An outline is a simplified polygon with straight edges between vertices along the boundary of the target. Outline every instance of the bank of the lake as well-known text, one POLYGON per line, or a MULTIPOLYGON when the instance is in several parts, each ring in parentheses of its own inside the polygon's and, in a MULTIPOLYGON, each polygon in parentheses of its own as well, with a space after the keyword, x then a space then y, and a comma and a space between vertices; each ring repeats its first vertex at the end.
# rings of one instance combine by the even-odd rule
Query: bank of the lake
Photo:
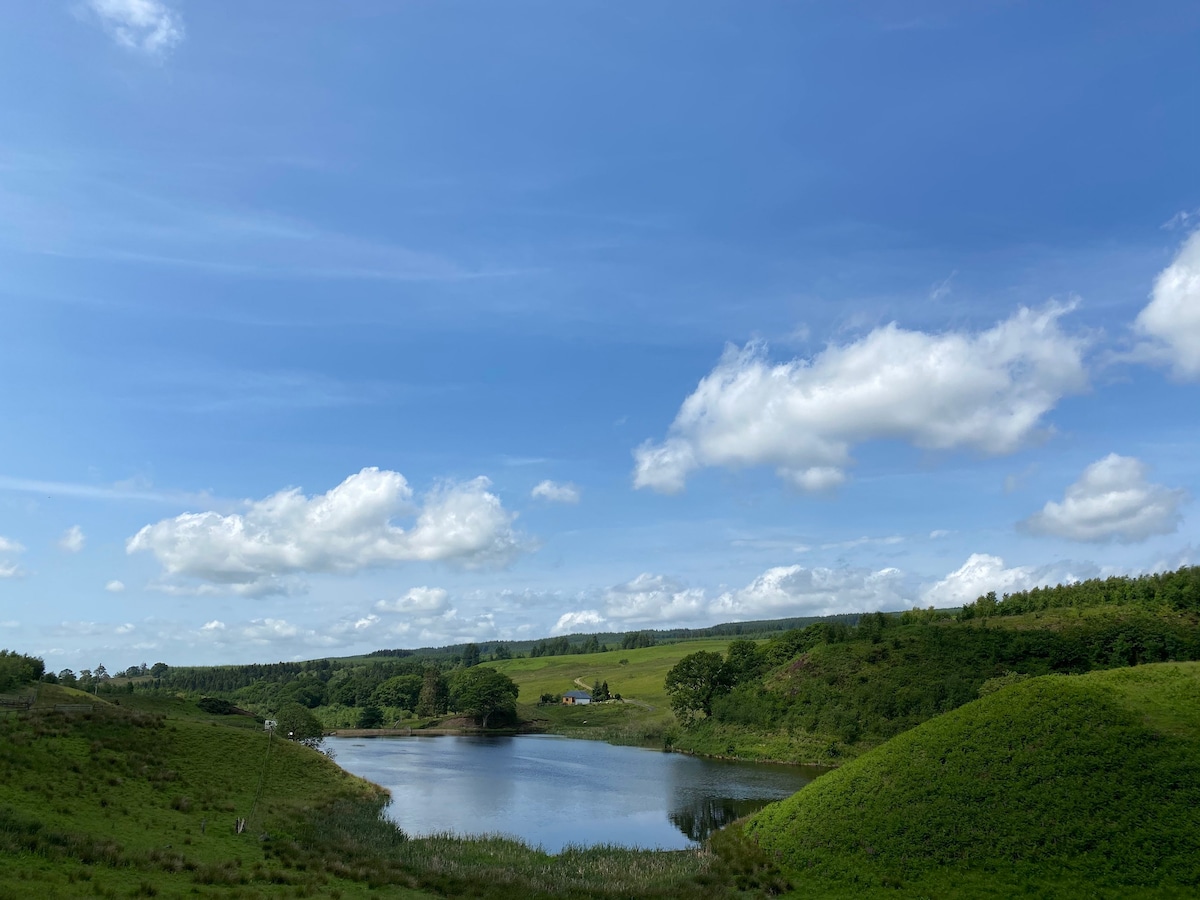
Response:
POLYGON ((567 846, 604 844, 659 849, 684 849, 698 846, 713 830, 793 793, 821 772, 803 767, 717 761, 653 750, 545 735, 520 735, 510 737, 458 736, 423 740, 417 737, 328 738, 336 759, 347 771, 387 788, 393 796, 386 813, 408 834, 506 834, 555 853, 567 846))

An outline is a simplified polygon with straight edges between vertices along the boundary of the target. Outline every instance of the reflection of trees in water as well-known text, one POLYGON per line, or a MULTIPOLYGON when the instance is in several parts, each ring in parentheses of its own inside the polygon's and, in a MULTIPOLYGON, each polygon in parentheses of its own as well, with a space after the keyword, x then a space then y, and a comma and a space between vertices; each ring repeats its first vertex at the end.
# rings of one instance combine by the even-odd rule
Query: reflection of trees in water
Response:
POLYGON ((735 799, 706 796, 694 797, 681 797, 677 795, 675 808, 668 813, 669 820, 685 835, 693 841, 702 842, 713 832, 741 817, 757 811, 769 803, 770 799, 735 799))

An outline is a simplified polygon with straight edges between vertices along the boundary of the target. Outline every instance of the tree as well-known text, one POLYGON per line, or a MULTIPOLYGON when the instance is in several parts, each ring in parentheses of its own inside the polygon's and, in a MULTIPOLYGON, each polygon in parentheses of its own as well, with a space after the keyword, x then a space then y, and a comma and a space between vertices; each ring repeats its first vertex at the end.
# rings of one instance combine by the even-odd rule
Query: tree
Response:
POLYGON ((494 716, 515 716, 515 706, 519 688, 509 677, 493 669, 484 667, 475 667, 455 673, 451 686, 451 700, 455 709, 480 721, 482 727, 487 729, 489 720, 494 716))
POLYGON ((303 744, 313 749, 318 749, 323 737, 322 728, 319 722, 310 710, 297 702, 290 702, 281 707, 276 715, 276 731, 283 736, 303 744))
POLYGON ((167 674, 169 667, 165 662, 156 662, 150 669, 150 674, 155 678, 160 678, 167 674))
POLYGON ((383 714, 379 707, 373 704, 369 704, 362 709, 356 725, 358 728, 369 729, 380 727, 383 723, 384 719, 383 714))
POLYGON ((744 639, 737 639, 730 643, 726 652, 725 663, 726 677, 730 686, 756 678, 761 673, 763 666, 763 661, 756 644, 752 641, 744 639))
POLYGON ((44 662, 41 658, 29 656, 15 651, 0 650, 0 691, 7 690, 12 687, 39 680, 45 672, 44 662))
POLYGON ((75 687, 77 683, 77 677, 73 670, 69 668, 65 668, 58 673, 59 684, 69 687, 75 687))
POLYGON ((399 675, 388 679, 378 686, 372 694, 372 701, 382 705, 412 710, 417 707, 423 683, 422 677, 418 675, 399 675))
POLYGON ((276 701, 282 703, 294 701, 312 709, 325 704, 327 691, 325 684, 315 677, 310 675, 303 675, 281 687, 276 701))
POLYGON ((425 669, 416 712, 421 716, 430 716, 439 715, 445 712, 448 694, 446 681, 438 669, 430 667, 425 669))
POLYGON ((667 673, 665 687, 673 709, 683 721, 690 721, 698 712, 711 717, 713 699, 728 690, 728 674, 720 654, 712 651, 701 651, 684 657, 667 673))
POLYGON ((479 646, 473 643, 469 643, 464 646, 462 654, 462 664, 464 668, 469 668, 479 664, 481 656, 479 646))

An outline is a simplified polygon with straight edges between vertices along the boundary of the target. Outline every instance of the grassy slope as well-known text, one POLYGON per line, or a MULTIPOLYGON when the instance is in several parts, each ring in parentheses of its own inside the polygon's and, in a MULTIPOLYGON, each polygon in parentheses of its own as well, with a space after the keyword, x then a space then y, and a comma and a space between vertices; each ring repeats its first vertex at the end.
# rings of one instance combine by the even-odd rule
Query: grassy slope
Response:
POLYGON ((269 737, 244 716, 213 717, 180 698, 149 695, 122 696, 120 707, 59 686, 41 685, 39 707, 31 713, 0 716, 0 898, 173 896, 272 897, 280 896, 365 897, 471 896, 496 898, 585 897, 727 897, 717 865, 705 855, 591 848, 550 856, 510 840, 436 837, 410 840, 380 816, 381 800, 377 787, 349 775, 314 750, 269 737), (55 703, 95 703, 93 713, 54 712, 55 703), (239 836, 233 827, 235 817, 249 818, 249 828, 239 836))
POLYGON ((723 638, 666 644, 648 648, 608 651, 603 653, 505 660, 485 663, 512 678, 520 688, 519 700, 523 717, 540 723, 552 731, 575 737, 588 737, 630 744, 660 743, 675 720, 664 687, 667 672, 686 655, 704 650, 724 653, 730 639, 723 638), (539 707, 535 705, 542 693, 560 694, 578 687, 577 678, 587 685, 607 681, 611 693, 620 693, 627 702, 572 706, 539 707))
POLYGON ((1195 896, 1200 886, 1200 663, 1167 663, 1074 676, 1050 676, 1019 683, 930 721, 816 781, 786 801, 771 806, 751 819, 744 831, 765 850, 781 859, 802 896, 904 895, 1005 897, 1032 892, 1045 897, 1195 896))
MULTIPOLYGON (((188 887, 226 892, 232 887, 248 896, 273 882, 304 884, 313 879, 282 866, 267 855, 259 834, 282 828, 308 804, 373 797, 377 790, 306 748, 275 739, 259 803, 255 806, 269 738, 260 730, 213 724, 201 717, 165 720, 161 715, 124 706, 116 707, 68 688, 43 684, 39 693, 39 710, 28 716, 9 715, 0 722, 0 850, 10 857, 0 869, 0 896, 76 896, 86 892, 121 896, 188 887), (95 702, 94 713, 56 713, 54 703, 95 702), (239 836, 233 829, 236 817, 250 818, 250 830, 239 836)), ((327 893, 356 894, 355 884, 325 883, 327 893)))

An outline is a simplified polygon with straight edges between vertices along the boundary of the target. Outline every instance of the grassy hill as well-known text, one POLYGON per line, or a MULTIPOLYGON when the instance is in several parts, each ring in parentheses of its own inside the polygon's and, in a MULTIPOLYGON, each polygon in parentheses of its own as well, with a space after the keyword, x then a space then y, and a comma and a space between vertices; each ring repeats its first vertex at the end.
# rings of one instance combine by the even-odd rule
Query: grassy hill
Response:
POLYGON ((824 897, 880 895, 999 897, 1032 894, 1043 897, 1194 897, 1200 890, 1200 663, 1168 663, 1069 676, 1048 676, 1016 683, 908 731, 752 817, 743 833, 783 865, 799 895, 824 897))
POLYGON ((0 715, 0 898, 203 896, 238 897, 393 897, 472 896, 486 898, 730 897, 725 877, 710 857, 692 852, 667 853, 604 847, 570 850, 553 857, 506 839, 408 838, 380 815, 385 796, 378 787, 348 774, 315 750, 266 734, 252 718, 205 714, 195 703, 178 696, 130 694, 119 697, 121 705, 57 685, 18 685, 22 697, 37 691, 36 707, 0 715), (237 819, 246 819, 245 831, 235 830, 237 819))

